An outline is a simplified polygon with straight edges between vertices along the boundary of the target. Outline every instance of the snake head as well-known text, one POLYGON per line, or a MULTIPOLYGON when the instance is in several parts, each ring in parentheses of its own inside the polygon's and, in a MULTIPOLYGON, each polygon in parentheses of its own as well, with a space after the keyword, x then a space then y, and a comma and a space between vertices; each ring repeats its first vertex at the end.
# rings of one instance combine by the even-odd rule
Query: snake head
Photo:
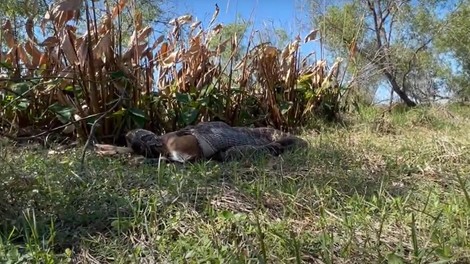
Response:
POLYGON ((126 135, 126 139, 128 147, 132 148, 135 153, 143 156, 149 158, 156 158, 160 157, 163 153, 164 145, 162 139, 158 136, 152 132, 144 129, 136 129, 129 131, 126 135))

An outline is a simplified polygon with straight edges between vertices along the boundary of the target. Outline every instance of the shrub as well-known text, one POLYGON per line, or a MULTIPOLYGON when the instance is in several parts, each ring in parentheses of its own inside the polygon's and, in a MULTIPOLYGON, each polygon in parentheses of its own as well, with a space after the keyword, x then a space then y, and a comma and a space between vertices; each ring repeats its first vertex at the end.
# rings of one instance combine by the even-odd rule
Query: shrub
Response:
MULTIPOLYGON (((215 24, 218 8, 206 29, 189 14, 172 20, 169 32, 150 41, 154 28, 142 24, 141 16, 135 14, 134 30, 127 44, 120 38, 122 31, 119 22, 120 11, 128 1, 121 1, 99 19, 95 19, 97 13, 95 5, 89 6, 89 2, 69 0, 55 5, 40 23, 42 28, 49 25, 54 31, 39 41, 35 34, 33 20, 28 21, 26 29, 28 37, 24 42, 14 37, 12 23, 8 20, 2 25, 2 32, 8 51, 0 56, 0 69, 4 77, 0 81, 0 109, 2 113, 1 128, 12 136, 30 134, 38 130, 46 134, 52 131, 72 133, 82 139, 87 137, 92 123, 106 113, 96 132, 96 137, 104 141, 112 141, 131 128, 143 127, 159 133, 171 131, 190 124, 217 119, 233 125, 263 124, 285 130, 304 124, 314 115, 333 117, 339 112, 340 99, 343 92, 336 80, 340 61, 328 69, 326 61, 322 60, 308 64, 307 56, 302 59, 299 53, 301 39, 297 38, 282 51, 266 42, 254 46, 253 35, 249 38, 246 52, 239 48, 241 41, 235 35, 223 40, 220 32, 224 25, 215 24), (75 17, 85 22, 85 30, 74 22, 75 17), (229 58, 222 58, 221 53, 228 50, 230 54, 229 58)), ((315 40, 316 31, 312 31, 305 41, 315 40)))

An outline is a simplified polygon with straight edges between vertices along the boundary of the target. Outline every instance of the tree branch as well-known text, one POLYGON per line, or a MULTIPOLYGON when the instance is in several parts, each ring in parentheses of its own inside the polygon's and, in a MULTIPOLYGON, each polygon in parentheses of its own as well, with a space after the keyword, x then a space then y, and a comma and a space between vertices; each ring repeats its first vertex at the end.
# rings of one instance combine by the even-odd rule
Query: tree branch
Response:
POLYGON ((406 79, 408 75, 411 71, 412 63, 415 58, 416 58, 417 54, 427 46, 433 39, 434 38, 431 38, 429 39, 419 47, 417 48, 413 54, 412 58, 408 61, 408 65, 407 70, 404 74, 402 78, 402 87, 406 87, 405 86, 406 79))

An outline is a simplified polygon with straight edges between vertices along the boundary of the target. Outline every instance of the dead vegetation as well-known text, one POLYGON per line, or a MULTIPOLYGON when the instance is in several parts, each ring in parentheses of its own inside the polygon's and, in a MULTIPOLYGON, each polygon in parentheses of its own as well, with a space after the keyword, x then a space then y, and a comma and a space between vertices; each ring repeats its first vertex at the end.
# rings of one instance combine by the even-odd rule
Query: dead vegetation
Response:
MULTIPOLYGON (((0 126, 2 133, 10 137, 44 136, 56 131, 83 139, 87 138, 92 124, 98 117, 106 113, 96 132, 97 138, 107 142, 114 141, 129 128, 142 127, 161 133, 174 130, 189 124, 216 119, 223 120, 233 125, 269 125, 285 130, 304 124, 315 114, 332 118, 337 114, 342 91, 336 79, 339 69, 339 60, 329 69, 325 60, 310 62, 309 55, 302 58, 299 51, 302 40, 298 38, 281 50, 267 43, 256 43, 253 34, 249 37, 246 50, 240 50, 241 37, 236 35, 223 40, 220 33, 224 25, 216 23, 218 7, 206 29, 201 21, 195 21, 190 14, 173 19, 167 34, 156 37, 153 28, 143 24, 141 12, 135 10, 133 32, 127 42, 124 38, 120 23, 121 11, 128 2, 124 0, 112 7, 101 2, 67 0, 53 5, 41 21, 28 20, 24 29, 17 29, 10 19, 3 22, 1 30, 2 44, 0 58, 0 110, 2 114, 0 126), (102 16, 98 11, 97 4, 102 4, 106 11, 102 16), (27 32, 25 40, 18 37, 18 30, 27 32), (221 53, 229 50, 229 59, 223 59, 221 53)), ((305 38, 304 42, 317 40, 315 29, 305 38)))

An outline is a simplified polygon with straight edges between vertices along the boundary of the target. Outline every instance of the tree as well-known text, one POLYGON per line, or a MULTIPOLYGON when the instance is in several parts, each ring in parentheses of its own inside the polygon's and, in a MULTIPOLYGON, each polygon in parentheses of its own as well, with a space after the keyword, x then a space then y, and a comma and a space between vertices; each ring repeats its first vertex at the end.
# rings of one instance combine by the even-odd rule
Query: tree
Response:
POLYGON ((358 0, 344 1, 340 4, 322 7, 316 0, 310 0, 314 26, 320 29, 325 46, 335 54, 349 59, 349 67, 348 72, 353 79, 358 76, 372 77, 373 84, 376 85, 385 81, 407 106, 413 106, 438 94, 437 84, 442 75, 437 69, 443 66, 434 50, 433 42, 443 28, 444 20, 438 17, 438 13, 443 7, 448 9, 450 2, 441 0, 423 0, 416 2, 401 0, 358 0))
POLYGON ((462 2, 460 6, 455 12, 446 16, 449 25, 437 41, 436 45, 443 55, 445 57, 455 60, 456 66, 452 67, 449 64, 446 74, 446 84, 459 98, 465 101, 470 101, 470 41, 468 37, 470 33, 470 22, 468 18, 470 15, 470 1, 467 0, 462 2))
POLYGON ((246 49, 244 42, 246 37, 246 33, 250 23, 242 19, 238 20, 237 18, 237 22, 230 23, 223 26, 220 33, 218 37, 212 39, 209 44, 209 48, 214 49, 220 44, 226 42, 228 47, 221 53, 222 64, 226 63, 231 57, 233 55, 233 59, 236 63, 242 56, 246 49), (232 41, 234 41, 235 47, 234 45, 235 51, 231 47, 232 41))

